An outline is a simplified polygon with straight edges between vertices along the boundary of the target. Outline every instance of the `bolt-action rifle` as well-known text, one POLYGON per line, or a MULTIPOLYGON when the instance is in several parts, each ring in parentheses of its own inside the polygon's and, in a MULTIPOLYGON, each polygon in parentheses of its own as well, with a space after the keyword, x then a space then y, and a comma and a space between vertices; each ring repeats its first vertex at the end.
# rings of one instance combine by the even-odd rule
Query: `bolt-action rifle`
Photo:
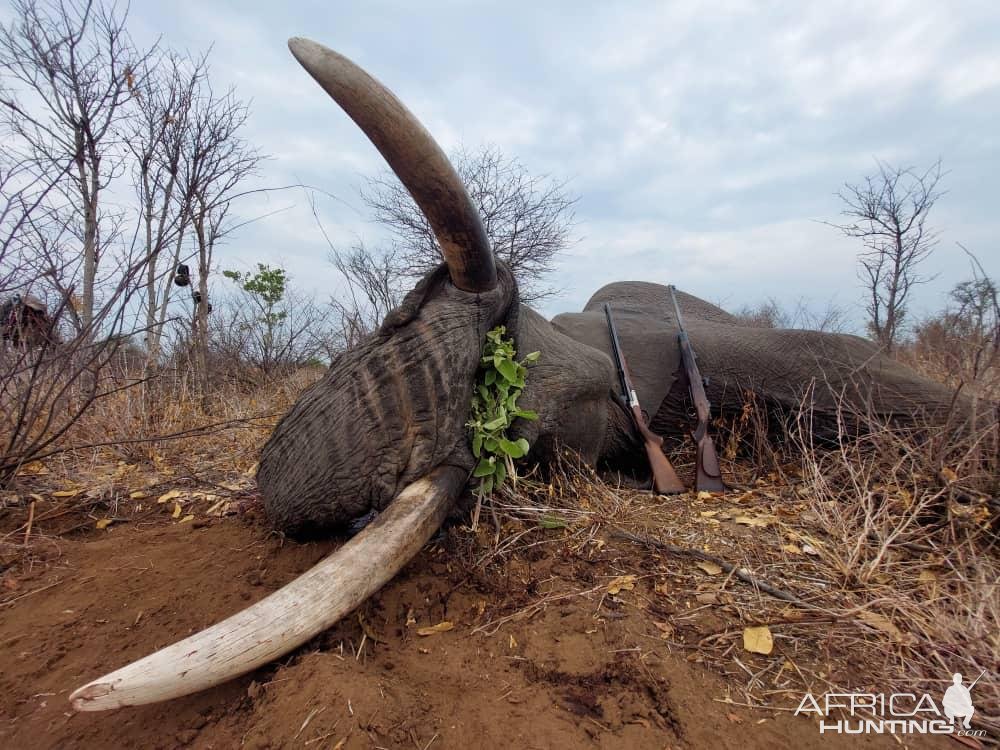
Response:
POLYGON ((663 438, 650 431, 647 425, 622 351, 609 304, 604 305, 610 333, 614 357, 621 383, 623 404, 631 416, 635 427, 643 439, 648 460, 652 471, 654 491, 659 494, 676 494, 684 492, 685 488, 662 449, 663 438))
POLYGON ((725 491, 714 443, 708 433, 711 407, 705 391, 705 380, 700 373, 688 334, 684 328, 682 316, 675 295, 675 289, 672 284, 669 288, 679 330, 678 337, 682 360, 682 369, 697 416, 697 423, 692 435, 696 445, 696 491, 721 492, 725 491))

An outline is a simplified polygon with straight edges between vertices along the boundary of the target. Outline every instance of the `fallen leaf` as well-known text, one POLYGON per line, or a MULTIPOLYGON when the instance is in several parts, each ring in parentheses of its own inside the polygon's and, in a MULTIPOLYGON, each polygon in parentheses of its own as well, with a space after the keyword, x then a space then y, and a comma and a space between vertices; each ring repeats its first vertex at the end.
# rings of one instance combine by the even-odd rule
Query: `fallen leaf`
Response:
POLYGON ((568 527, 568 523, 563 519, 556 516, 546 515, 539 520, 539 527, 546 529, 560 529, 568 527))
POLYGON ((173 512, 172 513, 172 518, 176 519, 180 517, 182 510, 180 503, 175 503, 173 512))
POLYGON ((180 519, 180 523, 184 523, 192 521, 195 517, 195 515, 193 514, 189 514, 184 516, 184 517, 180 519))
POLYGON ((160 496, 157 500, 158 503, 165 503, 171 500, 173 500, 179 497, 184 493, 178 490, 172 490, 160 496))
POLYGON ((765 517, 757 517, 744 515, 740 515, 733 518, 734 522, 736 523, 753 527, 767 527, 770 523, 772 519, 765 517))
POLYGON ((813 556, 819 556, 820 552, 816 548, 809 544, 802 544, 802 550, 805 554, 813 556))
POLYGON ((708 518, 716 516, 719 512, 719 510, 713 510, 709 511, 704 511, 700 512, 700 516, 704 517, 708 517, 708 518))
POLYGON ((773 651, 773 637, 769 628, 765 626, 748 627, 743 630, 743 647, 746 651, 759 654, 768 655, 773 651))
POLYGON ((414 617, 413 609, 412 607, 408 609, 406 617, 405 627, 409 628, 411 626, 416 624, 416 621, 414 617))
POLYGON ((947 467, 945 467, 940 470, 940 475, 948 482, 954 482, 958 480, 958 477, 955 471, 947 467))
POLYGON ((32 475, 38 476, 50 474, 50 470, 42 463, 37 461, 25 465, 17 472, 17 476, 32 475))
POLYGON ((51 495, 52 497, 61 498, 70 498, 74 497, 82 491, 79 489, 75 489, 73 490, 64 490, 52 492, 51 495))
POLYGON ((660 632, 660 639, 667 639, 673 634, 674 630, 673 626, 671 624, 664 622, 655 622, 654 620, 653 624, 660 632))
POLYGON ((792 554, 802 554, 803 550, 797 545, 789 543, 781 546, 782 551, 792 554))
POLYGON ((713 592, 704 592, 696 595, 696 599, 699 603, 704 604, 713 604, 718 603, 718 598, 717 593, 713 592))
POLYGON ((139 499, 144 499, 148 497, 148 493, 138 490, 130 493, 129 496, 130 499, 138 500, 139 499))
POLYGON ((934 571, 927 569, 923 569, 920 573, 918 577, 918 581, 922 583, 935 583, 938 579, 937 575, 934 571))
POLYGON ((358 611, 357 618, 360 626, 365 636, 369 639, 376 643, 382 642, 379 636, 373 629, 364 617, 362 613, 358 611))
POLYGON ((442 621, 435 625, 418 629, 417 634, 421 636, 428 636, 449 631, 454 628, 454 624, 449 621, 442 621))
POLYGON ((697 567, 707 574, 713 576, 718 575, 722 572, 722 568, 716 563, 709 561, 701 561, 697 563, 697 567))
POLYGON ((97 521, 95 525, 97 529, 102 530, 106 528, 113 523, 113 519, 105 518, 106 519, 101 519, 97 521))
POLYGON ((904 641, 903 634, 895 624, 886 616, 876 612, 869 611, 865 611, 858 614, 858 619, 871 627, 876 629, 891 636, 895 641, 900 642, 904 641))
POLYGON ((795 622, 803 620, 805 618, 805 614, 800 610, 793 607, 786 607, 781 612, 781 617, 783 619, 795 622))
POLYGON ((513 650, 513 649, 517 648, 518 644, 516 640, 513 635, 509 635, 509 649, 513 650))
POLYGON ((634 575, 624 575, 614 579, 607 584, 607 592, 613 595, 620 593, 623 590, 633 590, 637 577, 634 575))
POLYGON ((712 499, 712 494, 707 491, 699 491, 697 494, 697 500, 708 500, 712 499))

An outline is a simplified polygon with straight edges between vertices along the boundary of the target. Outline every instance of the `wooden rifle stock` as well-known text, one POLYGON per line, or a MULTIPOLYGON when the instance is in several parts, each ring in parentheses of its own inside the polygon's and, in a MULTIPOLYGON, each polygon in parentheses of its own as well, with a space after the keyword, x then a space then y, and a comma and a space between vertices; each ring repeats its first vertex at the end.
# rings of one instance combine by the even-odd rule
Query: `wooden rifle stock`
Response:
POLYGON ((608 322, 614 357, 618 371, 626 407, 632 417, 633 424, 642 437, 652 474, 654 491, 658 494, 676 494, 684 492, 686 488, 679 478, 662 448, 663 438, 652 432, 646 424, 619 341, 609 305, 605 303, 604 308, 608 322))
POLYGON ((696 362, 696 358, 685 330, 675 295, 675 289, 672 284, 669 288, 679 330, 678 339, 681 355, 684 375, 697 416, 697 424, 692 436, 696 444, 696 491, 721 492, 725 491, 714 443, 708 433, 710 414, 710 404, 704 389, 704 381, 696 362))

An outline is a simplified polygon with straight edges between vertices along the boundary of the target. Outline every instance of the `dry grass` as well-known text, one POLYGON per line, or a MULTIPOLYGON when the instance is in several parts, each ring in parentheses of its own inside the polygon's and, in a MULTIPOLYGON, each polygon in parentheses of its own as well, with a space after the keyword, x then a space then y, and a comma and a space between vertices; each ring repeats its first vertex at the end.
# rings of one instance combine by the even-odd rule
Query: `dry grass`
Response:
MULTIPOLYGON (((0 534, 0 572, 13 565, 25 570, 49 563, 61 555, 60 536, 100 523, 133 522, 179 506, 184 513, 224 515, 255 496, 254 473, 260 448, 282 414, 288 409, 299 393, 322 374, 322 370, 302 369, 282 379, 249 386, 246 377, 218 378, 208 414, 185 376, 167 373, 150 383, 136 383, 94 401, 52 447, 52 454, 19 467, 6 491, 0 489, 0 510, 17 506, 27 510, 27 521, 0 534), (157 504, 157 498, 175 489, 182 494, 167 505, 157 504)), ((65 398, 70 407, 78 396, 70 389, 65 398)), ((129 383, 123 374, 118 373, 119 383, 129 383)))
MULTIPOLYGON (((940 448, 925 430, 904 429, 869 420, 868 429, 822 449, 794 439, 782 460, 772 447, 767 459, 776 467, 765 475, 755 463, 729 461, 727 476, 748 489, 719 497, 686 495, 668 498, 607 483, 568 456, 544 478, 532 474, 494 498, 495 530, 482 533, 479 564, 499 566, 537 546, 586 550, 595 544, 622 545, 620 530, 692 551, 684 556, 669 551, 673 596, 679 596, 675 625, 710 611, 728 625, 692 643, 691 636, 672 645, 688 651, 690 660, 708 662, 731 678, 734 693, 725 699, 759 707, 793 708, 805 692, 864 690, 874 692, 925 691, 938 702, 955 671, 972 680, 984 670, 993 674, 1000 659, 1000 558, 997 553, 1000 510, 995 502, 997 475, 981 456, 992 434, 969 436, 943 453, 956 462, 944 467, 937 464, 940 448), (700 552, 726 560, 752 577, 793 595, 799 604, 789 604, 731 575, 707 576, 696 566, 700 552), (775 635, 776 652, 766 658, 742 651, 742 628, 766 623, 775 635)), ((975 688, 976 725, 1000 736, 1000 684, 984 680, 975 688)), ((546 590, 529 606, 538 609, 571 595, 594 597, 601 587, 581 586, 575 591, 546 590)), ((483 632, 527 613, 515 611, 485 625, 483 632)), ((750 421, 763 426, 764 418, 750 417, 750 421)))

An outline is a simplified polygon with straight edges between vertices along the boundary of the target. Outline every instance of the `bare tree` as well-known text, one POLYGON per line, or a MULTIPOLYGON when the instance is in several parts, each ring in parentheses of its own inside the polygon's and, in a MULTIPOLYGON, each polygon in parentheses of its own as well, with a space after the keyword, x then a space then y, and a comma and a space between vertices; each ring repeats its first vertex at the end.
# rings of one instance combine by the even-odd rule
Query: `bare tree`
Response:
POLYGON ((915 328, 914 351, 924 368, 932 371, 934 375, 951 384, 972 391, 973 398, 996 399, 1000 393, 1000 294, 995 280, 988 275, 976 257, 970 254, 972 277, 955 285, 949 294, 949 302, 942 312, 923 321, 915 328))
POLYGON ((195 361, 200 377, 203 407, 209 411, 208 389, 209 311, 209 279, 215 246, 235 227, 228 219, 232 201, 238 196, 237 189, 255 170, 262 156, 240 135, 248 115, 248 107, 230 90, 221 96, 214 93, 206 81, 195 95, 191 106, 190 123, 181 158, 182 186, 181 199, 188 202, 198 265, 197 288, 194 292, 193 342, 195 350, 195 361))
POLYGON ((137 51, 125 29, 125 13, 119 14, 116 7, 85 0, 62 0, 53 3, 36 0, 13 0, 13 20, 0 30, 0 67, 27 92, 33 103, 40 104, 37 114, 11 94, 1 101, 12 132, 28 147, 39 168, 71 177, 62 187, 75 214, 74 227, 78 228, 82 260, 79 302, 72 300, 81 331, 92 329, 98 266, 115 230, 116 216, 102 215, 102 193, 123 167, 122 152, 116 128, 124 116, 124 107, 133 95, 136 72, 150 53, 137 51), (110 218, 111 226, 104 230, 103 223, 110 218))
POLYGON ((942 193, 937 189, 942 176, 940 159, 925 171, 919 172, 912 168, 895 168, 878 161, 879 172, 875 175, 866 177, 864 183, 856 185, 847 184, 838 194, 845 206, 842 213, 849 221, 834 225, 848 236, 861 239, 866 247, 859 255, 860 275, 868 296, 867 308, 869 329, 873 338, 890 353, 899 339, 913 287, 927 280, 919 274, 919 267, 936 246, 937 234, 926 224, 929 213, 942 193))
MULTIPOLYGON (((504 156, 496 147, 485 147, 475 152, 460 150, 452 156, 452 160, 483 220, 485 229, 497 257, 509 265, 519 283, 522 299, 531 303, 559 292, 546 283, 546 276, 553 270, 558 253, 569 245, 574 224, 574 208, 578 198, 568 193, 566 181, 554 181, 545 176, 532 176, 518 160, 504 156)), ((420 276, 442 261, 442 256, 431 227, 406 190, 393 175, 387 173, 370 179, 361 194, 377 221, 389 228, 397 240, 399 271, 410 277, 420 276)))
POLYGON ((398 253, 395 249, 372 251, 361 242, 348 251, 331 250, 329 258, 343 276, 347 285, 346 296, 341 299, 333 299, 331 304, 340 322, 340 335, 344 346, 348 348, 356 345, 369 335, 401 301, 405 292, 398 269, 399 262, 398 253))
POLYGON ((846 312, 831 301, 820 311, 814 311, 803 298, 798 299, 791 311, 772 297, 753 305, 745 305, 734 314, 742 323, 751 327, 781 329, 801 329, 835 333, 843 333, 847 327, 846 312))
POLYGON ((134 115, 125 143, 132 157, 132 177, 139 209, 142 252, 146 258, 145 281, 146 366, 147 372, 159 360, 174 271, 180 260, 185 233, 191 221, 191 193, 183 189, 181 168, 189 129, 194 98, 205 84, 207 65, 205 57, 191 60, 170 52, 147 61, 135 83, 134 115), (166 264, 160 262, 165 255, 166 264))

